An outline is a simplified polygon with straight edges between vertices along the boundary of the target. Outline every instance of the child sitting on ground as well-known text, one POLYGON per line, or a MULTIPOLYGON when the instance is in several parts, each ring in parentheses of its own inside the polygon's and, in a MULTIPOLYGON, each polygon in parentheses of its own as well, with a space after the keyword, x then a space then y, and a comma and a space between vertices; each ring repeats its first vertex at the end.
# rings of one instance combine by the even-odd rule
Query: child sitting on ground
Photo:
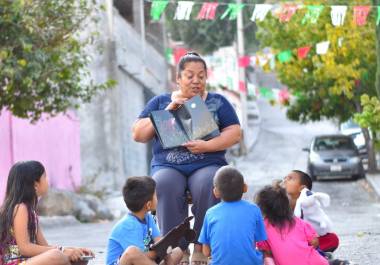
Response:
MULTIPOLYGON (((314 220, 313 216, 308 216, 308 211, 303 211, 301 206, 297 201, 300 197, 301 193, 305 188, 311 191, 312 189, 312 180, 310 176, 306 173, 302 171, 297 170, 293 170, 284 178, 283 185, 285 188, 289 197, 291 207, 295 214, 297 216, 309 222, 314 228, 318 233, 319 248, 325 252, 332 252, 336 250, 339 245, 339 240, 338 236, 330 231, 329 219, 322 221, 314 220)), ((327 217, 321 208, 319 211, 322 211, 320 219, 326 219, 327 217)))
POLYGON ((0 264, 7 265, 56 265, 87 264, 87 261, 81 260, 86 256, 93 256, 92 250, 84 248, 80 248, 49 246, 39 225, 37 213, 36 214, 38 198, 46 194, 48 190, 48 182, 46 173, 43 165, 37 161, 25 161, 19 162, 12 166, 8 176, 5 199, 0 211, 0 264))
POLYGON ((229 166, 224 166, 217 171, 214 178, 214 195, 222 200, 221 202, 209 209, 206 213, 198 242, 202 243, 202 250, 205 256, 209 257, 211 253, 211 264, 224 264, 233 265, 252 264, 263 264, 263 258, 261 252, 255 249, 256 242, 266 240, 266 235, 263 220, 260 210, 255 204, 242 200, 242 196, 247 190, 247 186, 241 173, 233 167, 229 166))
MULTIPOLYGON (((157 198, 155 190, 156 184, 152 178, 148 177, 129 177, 123 189, 123 195, 126 205, 130 212, 116 224, 113 228, 108 241, 106 264, 109 265, 151 265, 156 264, 154 261, 156 257, 155 252, 149 250, 149 246, 160 239, 160 233, 152 215, 148 212, 156 210, 157 198)), ((170 265, 176 265, 180 260, 182 256, 182 250, 176 247, 171 253, 166 256, 163 264, 170 265)))
POLYGON ((293 265, 297 264, 320 265, 338 265, 350 264, 345 261, 335 260, 329 262, 326 258, 319 254, 316 249, 312 246, 317 239, 317 234, 311 225, 299 218, 294 216, 290 206, 289 200, 285 190, 279 185, 274 186, 267 186, 260 190, 256 198, 256 202, 261 209, 265 219, 264 221, 268 239, 257 244, 258 248, 265 252, 265 256, 272 256, 276 265, 293 265))

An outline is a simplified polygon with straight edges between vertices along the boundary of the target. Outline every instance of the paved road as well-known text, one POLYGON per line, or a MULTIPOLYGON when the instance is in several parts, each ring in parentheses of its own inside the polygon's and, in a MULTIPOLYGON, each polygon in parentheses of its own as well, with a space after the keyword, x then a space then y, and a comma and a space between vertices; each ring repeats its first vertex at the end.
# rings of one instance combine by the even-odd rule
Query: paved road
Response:
MULTIPOLYGON (((272 180, 281 178, 292 169, 306 170, 306 153, 302 152, 302 148, 308 145, 314 134, 334 132, 337 128, 330 123, 326 122, 305 125, 301 125, 288 121, 285 117, 285 110, 278 107, 273 107, 263 102, 259 103, 262 115, 261 131, 258 140, 247 157, 236 161, 236 166, 242 170, 249 186, 249 192, 245 198, 252 199, 256 191, 261 187, 272 182, 272 180)), ((364 180, 358 181, 324 181, 315 183, 315 190, 329 193, 332 200, 332 206, 326 210, 334 223, 335 230, 341 239, 341 247, 335 252, 336 257, 347 258, 361 265, 380 265, 380 254, 378 250, 380 243, 380 203, 374 199, 364 180)), ((90 264, 104 264, 104 252, 106 244, 107 236, 113 224, 112 222, 96 224, 85 224, 46 229, 45 233, 49 241, 55 244, 85 246, 90 247, 97 252, 98 258, 90 264)))

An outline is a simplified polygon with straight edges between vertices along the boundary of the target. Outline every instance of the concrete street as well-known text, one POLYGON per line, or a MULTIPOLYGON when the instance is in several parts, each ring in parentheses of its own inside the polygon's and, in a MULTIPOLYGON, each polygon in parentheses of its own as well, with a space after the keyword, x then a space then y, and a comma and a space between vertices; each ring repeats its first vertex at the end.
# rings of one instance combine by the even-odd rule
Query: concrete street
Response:
MULTIPOLYGON (((275 179, 283 178, 291 169, 306 170, 306 153, 301 149, 308 146, 313 135, 324 133, 332 133, 336 131, 336 127, 328 122, 323 122, 304 125, 288 121, 285 117, 285 110, 278 107, 273 107, 265 102, 259 102, 262 118, 261 127, 258 139, 247 156, 236 160, 236 166, 242 170, 249 186, 249 192, 245 198, 250 200, 254 197, 254 193, 261 187, 270 183, 275 179)), ((380 203, 376 198, 365 180, 354 181, 348 180, 336 180, 332 181, 320 181, 314 184, 314 190, 328 193, 331 197, 332 204, 326 211, 333 221, 335 230, 341 241, 341 245, 334 255, 339 258, 349 259, 360 265, 375 265, 380 264, 380 254, 378 250, 380 243, 380 203)), ((92 248, 97 253, 97 259, 89 264, 104 264, 104 254, 108 235, 114 222, 92 224, 66 225, 44 229, 48 241, 52 244, 83 246, 92 248)))

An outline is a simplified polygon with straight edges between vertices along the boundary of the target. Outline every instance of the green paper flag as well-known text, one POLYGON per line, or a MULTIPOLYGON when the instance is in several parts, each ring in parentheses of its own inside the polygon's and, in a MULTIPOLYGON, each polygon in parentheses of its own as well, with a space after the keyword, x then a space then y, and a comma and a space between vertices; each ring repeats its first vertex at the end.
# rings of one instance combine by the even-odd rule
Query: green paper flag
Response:
POLYGON ((304 24, 307 22, 309 22, 315 24, 317 21, 320 15, 323 10, 324 6, 318 5, 308 5, 307 8, 307 12, 302 20, 302 24, 304 24))
POLYGON ((366 81, 369 79, 369 75, 368 71, 365 71, 362 75, 362 79, 366 81))
POLYGON ((224 19, 225 18, 229 15, 229 20, 233 20, 237 18, 237 14, 242 10, 245 5, 246 4, 228 4, 228 8, 227 9, 220 18, 220 19, 224 19))
POLYGON ((296 99, 301 101, 305 100, 305 95, 299 91, 295 91, 293 94, 295 98, 296 96, 296 99))
POLYGON ((282 63, 284 63, 290 61, 292 57, 292 53, 291 50, 285 50, 287 51, 283 51, 277 55, 278 60, 282 63))
POLYGON ((264 98, 269 99, 269 100, 274 99, 274 95, 272 89, 271 89, 264 87, 260 87, 259 90, 260 95, 264 98))
POLYGON ((379 25, 380 19, 380 6, 377 7, 378 13, 377 11, 378 15, 377 13, 377 19, 376 24, 379 25))
POLYGON ((151 15, 152 20, 157 21, 160 19, 161 15, 165 9, 168 3, 168 1, 153 1, 152 3, 150 15, 151 15))
POLYGON ((165 57, 168 63, 172 63, 170 64, 174 63, 173 49, 171 48, 166 48, 165 51, 165 57))
POLYGON ((233 81, 232 77, 228 76, 227 79, 227 88, 229 89, 233 89, 233 81))

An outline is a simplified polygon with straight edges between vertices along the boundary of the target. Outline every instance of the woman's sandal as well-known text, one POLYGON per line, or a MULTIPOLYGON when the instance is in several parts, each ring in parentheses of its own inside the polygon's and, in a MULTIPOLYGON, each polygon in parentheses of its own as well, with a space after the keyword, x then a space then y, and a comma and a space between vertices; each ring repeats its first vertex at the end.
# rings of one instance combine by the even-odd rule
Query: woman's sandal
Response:
POLYGON ((178 264, 179 265, 189 265, 190 263, 190 256, 188 252, 186 251, 184 251, 184 253, 182 257, 182 258, 178 264))
POLYGON ((208 263, 208 258, 200 252, 194 252, 192 255, 191 259, 191 263, 189 264, 194 265, 207 265, 208 263))

